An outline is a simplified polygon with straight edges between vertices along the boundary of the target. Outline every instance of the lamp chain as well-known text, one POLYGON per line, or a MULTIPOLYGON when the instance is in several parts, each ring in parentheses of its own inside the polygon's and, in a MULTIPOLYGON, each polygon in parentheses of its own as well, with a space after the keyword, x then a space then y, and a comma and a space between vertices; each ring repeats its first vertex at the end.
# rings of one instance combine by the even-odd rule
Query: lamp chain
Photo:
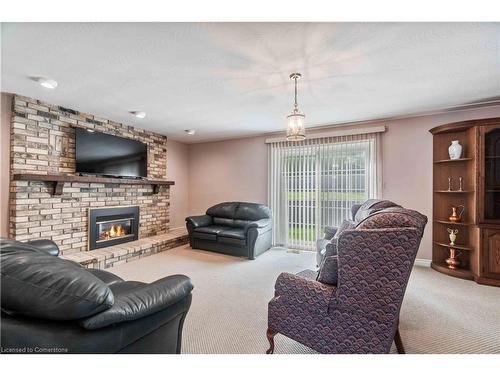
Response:
POLYGON ((295 85, 295 102, 294 104, 296 110, 298 108, 297 97, 297 78, 295 75, 294 79, 295 85))

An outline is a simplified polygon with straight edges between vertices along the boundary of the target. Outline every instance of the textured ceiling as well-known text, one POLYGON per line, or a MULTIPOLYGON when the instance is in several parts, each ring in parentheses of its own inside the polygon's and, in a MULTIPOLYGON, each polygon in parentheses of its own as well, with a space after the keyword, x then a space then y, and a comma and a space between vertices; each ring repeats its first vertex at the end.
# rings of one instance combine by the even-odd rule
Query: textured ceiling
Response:
POLYGON ((243 136, 284 129, 284 117, 292 109, 293 84, 288 77, 291 72, 300 71, 304 77, 299 84, 299 106, 306 114, 307 126, 313 126, 394 116, 485 100, 500 96, 500 23, 231 23, 221 24, 193 23, 151 23, 7 24, 2 24, 2 91, 22 94, 124 123, 156 131, 187 142, 243 136), (35 76, 53 77, 60 84, 56 90, 44 89, 29 78, 35 76), (148 116, 142 120, 130 116, 127 111, 144 110, 148 116), (184 134, 184 129, 196 129, 196 135, 191 137, 184 134))

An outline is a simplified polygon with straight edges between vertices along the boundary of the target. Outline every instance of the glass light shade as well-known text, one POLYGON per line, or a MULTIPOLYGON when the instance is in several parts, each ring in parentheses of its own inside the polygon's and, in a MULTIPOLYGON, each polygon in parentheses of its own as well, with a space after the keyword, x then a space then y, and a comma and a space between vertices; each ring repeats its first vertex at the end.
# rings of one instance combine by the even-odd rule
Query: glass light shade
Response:
POLYGON ((42 86, 49 89, 55 89, 58 85, 57 81, 56 81, 52 79, 40 77, 37 80, 41 86, 42 86))
POLYGON ((286 137, 288 141, 301 141, 306 138, 305 133, 305 114, 301 113, 296 110, 294 110, 291 114, 287 116, 287 133, 286 137))

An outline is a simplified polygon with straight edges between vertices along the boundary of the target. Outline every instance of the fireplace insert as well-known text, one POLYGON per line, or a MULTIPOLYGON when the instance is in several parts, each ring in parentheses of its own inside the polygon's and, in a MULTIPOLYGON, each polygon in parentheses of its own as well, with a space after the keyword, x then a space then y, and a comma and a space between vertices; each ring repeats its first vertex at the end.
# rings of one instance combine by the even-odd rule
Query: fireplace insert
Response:
POLYGON ((112 207, 89 209, 89 224, 88 249, 91 250, 110 246, 136 240, 138 239, 139 217, 139 206, 131 206, 129 207, 112 207))

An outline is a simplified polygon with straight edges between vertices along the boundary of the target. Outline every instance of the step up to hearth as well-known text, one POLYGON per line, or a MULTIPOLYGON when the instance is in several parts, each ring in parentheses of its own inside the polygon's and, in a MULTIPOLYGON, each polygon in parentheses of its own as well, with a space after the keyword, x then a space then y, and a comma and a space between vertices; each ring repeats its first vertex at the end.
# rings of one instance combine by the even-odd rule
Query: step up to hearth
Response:
POLYGON ((106 269, 121 264, 132 261, 164 251, 188 243, 188 234, 185 228, 174 229, 165 234, 153 236, 126 243, 95 250, 60 256, 63 258, 77 262, 87 268, 106 269))

